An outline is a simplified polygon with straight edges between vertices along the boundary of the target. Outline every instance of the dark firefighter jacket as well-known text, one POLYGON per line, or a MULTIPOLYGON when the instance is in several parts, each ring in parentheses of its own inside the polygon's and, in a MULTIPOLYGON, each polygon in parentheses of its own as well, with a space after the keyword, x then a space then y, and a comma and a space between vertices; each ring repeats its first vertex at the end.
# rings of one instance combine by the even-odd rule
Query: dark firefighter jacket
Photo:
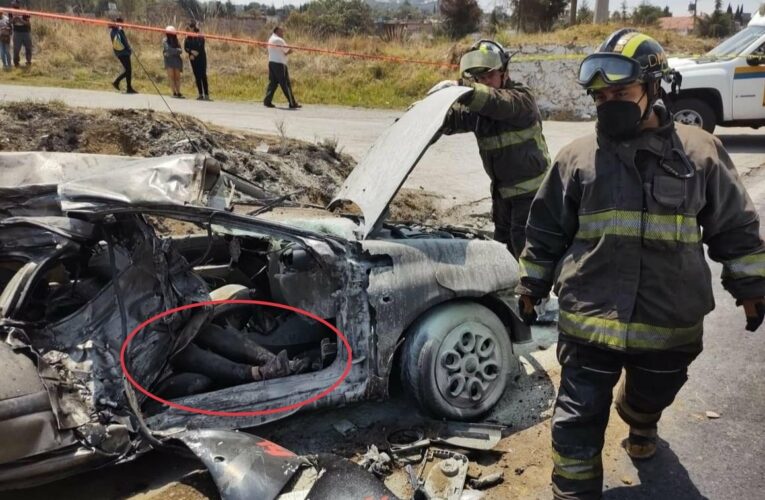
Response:
POLYGON ((560 153, 532 204, 527 229, 527 245, 520 259, 522 275, 517 292, 537 297, 545 297, 554 283, 559 298, 561 334, 569 339, 621 350, 664 350, 701 351, 703 317, 714 308, 710 270, 704 258, 702 243, 707 244, 710 258, 723 264, 722 281, 725 288, 737 299, 765 296, 765 246, 759 235, 759 217, 728 155, 717 138, 697 128, 673 124, 663 107, 657 109, 665 125, 619 144, 598 133, 570 143, 560 153), (680 178, 686 170, 680 155, 672 153, 673 147, 682 150, 690 161, 691 178, 680 178))
POLYGON ((464 132, 473 132, 476 136, 483 165, 492 182, 493 191, 503 198, 532 194, 538 189, 550 164, 550 158, 543 134, 541 117, 531 90, 520 84, 508 81, 502 89, 496 89, 477 83, 469 85, 475 89, 464 104, 456 104, 449 113, 442 130, 447 135, 464 132))

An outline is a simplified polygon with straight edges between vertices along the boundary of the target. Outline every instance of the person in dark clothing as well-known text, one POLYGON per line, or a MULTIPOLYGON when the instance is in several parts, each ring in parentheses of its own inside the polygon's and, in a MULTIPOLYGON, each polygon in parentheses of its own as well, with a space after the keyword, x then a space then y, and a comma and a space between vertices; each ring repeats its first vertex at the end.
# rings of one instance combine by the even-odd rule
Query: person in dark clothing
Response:
MULTIPOLYGON (((31 23, 29 15, 15 15, 9 12, 9 17, 13 32, 13 62, 17 68, 20 64, 20 52, 22 47, 24 48, 26 65, 31 66, 32 56, 31 23)), ((15 0, 11 4, 12 9, 21 9, 19 1, 15 0)))
MULTIPOLYGON (((188 53, 198 92, 198 96, 197 100, 211 100, 209 96, 207 73, 207 65, 205 45, 205 37, 200 34, 193 36, 187 36, 184 41, 184 52, 188 53)), ((198 34, 200 30, 195 20, 191 20, 187 28, 191 31, 198 34)))
MULTIPOLYGON (((761 240, 759 215, 721 141, 700 128, 675 123, 663 103, 662 81, 676 89, 680 78, 669 66, 666 54, 657 40, 631 29, 621 29, 610 35, 597 51, 582 61, 577 82, 592 96, 597 109, 597 133, 576 140, 561 150, 533 200, 527 226, 527 242, 520 259, 522 272, 516 292, 521 295, 519 309, 525 322, 534 322, 534 303, 555 287, 560 307, 558 358, 562 368, 560 386, 552 419, 553 498, 557 500, 601 500, 604 479, 602 453, 614 387, 626 372, 615 399, 616 412, 630 427, 622 446, 633 460, 648 460, 657 453, 659 424, 663 411, 670 405, 687 380, 689 364, 703 351, 703 319, 715 306, 709 267, 703 253, 706 246, 710 258, 722 264, 722 286, 743 306, 747 331, 756 331, 765 318, 765 241, 761 240)), ((732 324, 728 333, 733 344, 740 328, 732 324)), ((661 466, 652 469, 661 474, 661 466)))
POLYGON ((132 86, 132 69, 131 60, 132 50, 122 27, 118 24, 123 22, 122 17, 117 17, 114 24, 110 26, 110 36, 114 53, 124 68, 123 72, 112 82, 113 86, 120 91, 120 84, 123 79, 127 82, 126 94, 135 94, 137 93, 132 86))
POLYGON ((269 82, 264 100, 264 106, 269 107, 274 107, 272 101, 277 87, 281 87, 284 94, 288 100, 290 109, 295 109, 303 107, 296 100, 293 94, 287 66, 287 56, 292 50, 288 48, 282 48, 287 45, 283 38, 284 32, 281 27, 276 27, 268 41, 269 67, 269 82))
POLYGON ((475 135, 484 168, 491 180, 492 218, 495 226, 494 239, 504 244, 517 260, 524 247, 526 222, 533 197, 549 169, 550 159, 542 128, 542 119, 534 96, 530 88, 510 78, 509 65, 510 57, 502 46, 492 40, 481 40, 462 56, 460 63, 461 81, 445 80, 430 89, 429 94, 457 84, 472 87, 473 91, 467 100, 455 104, 447 115, 442 131, 446 135, 471 132, 475 135))

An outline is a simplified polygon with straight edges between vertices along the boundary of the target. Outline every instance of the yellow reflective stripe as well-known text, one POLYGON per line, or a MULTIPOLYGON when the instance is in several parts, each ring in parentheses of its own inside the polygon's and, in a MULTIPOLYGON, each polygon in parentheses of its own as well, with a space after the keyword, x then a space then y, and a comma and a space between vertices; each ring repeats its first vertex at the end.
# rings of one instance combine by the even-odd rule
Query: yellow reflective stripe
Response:
POLYGON ((491 92, 488 86, 478 83, 474 83, 472 86, 474 90, 472 97, 468 105, 468 109, 471 111, 476 112, 481 110, 487 102, 491 92))
POLYGON ((657 326, 640 323, 625 323, 620 321, 593 316, 587 316, 560 310, 559 327, 564 333, 587 341, 624 349, 629 348, 652 349, 664 349, 693 343, 699 339, 703 331, 703 320, 692 326, 674 328, 657 326))
POLYGON ((636 237, 655 240, 674 241, 686 243, 697 243, 701 241, 701 234, 696 217, 679 214, 662 215, 648 213, 644 214, 640 211, 610 210, 603 212, 579 215, 579 228, 575 238, 582 239, 598 239, 605 235, 636 237))
POLYGON ((554 473, 567 479, 576 480, 585 480, 599 478, 602 474, 602 462, 600 454, 590 459, 578 459, 562 456, 557 451, 553 450, 554 473))
POLYGON ((723 278, 730 278, 761 277, 765 277, 765 253, 757 253, 723 262, 723 278))
POLYGON ((649 40, 652 38, 644 34, 637 34, 630 39, 626 44, 624 48, 621 53, 623 55, 631 58, 634 57, 636 51, 642 42, 649 40))
POLYGON ((547 173, 547 169, 543 173, 538 176, 531 179, 525 180, 510 186, 501 186, 497 188, 499 193, 502 198, 510 198, 534 192, 538 190, 542 183, 547 173))
POLYGON ((538 123, 533 126, 528 128, 516 131, 507 131, 495 136, 479 137, 477 140, 480 151, 485 151, 494 150, 516 145, 531 140, 536 140, 538 148, 542 144, 545 148, 541 148, 546 154, 546 159, 548 157, 546 144, 542 135, 542 125, 538 123))
POLYGON ((550 281, 554 271, 552 262, 549 266, 544 266, 530 261, 522 257, 519 261, 521 272, 521 276, 550 281))

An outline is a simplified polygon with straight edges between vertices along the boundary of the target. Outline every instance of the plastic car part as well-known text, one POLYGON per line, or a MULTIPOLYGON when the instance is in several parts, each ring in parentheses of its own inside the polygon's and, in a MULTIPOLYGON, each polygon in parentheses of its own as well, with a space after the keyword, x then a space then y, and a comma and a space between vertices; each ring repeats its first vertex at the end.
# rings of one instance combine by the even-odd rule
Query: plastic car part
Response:
POLYGON ((426 498, 430 499, 459 500, 465 483, 469 462, 466 456, 461 454, 444 450, 433 450, 433 458, 439 458, 441 461, 434 462, 427 476, 423 487, 426 498))
MULTIPOLYGON (((358 465, 335 455, 321 454, 316 457, 315 466, 320 470, 318 478, 310 490, 307 499, 383 499, 394 500, 398 498, 385 485, 371 474, 358 465)), ((250 498, 258 498, 254 495, 250 498)))
POLYGON ((234 431, 212 430, 194 430, 183 432, 172 437, 184 443, 205 465, 211 474, 223 500, 245 500, 254 498, 268 500, 276 498, 302 464, 306 464, 305 460, 274 443, 252 435, 234 431))
POLYGON ((463 449, 483 451, 495 448, 501 439, 503 427, 497 425, 476 423, 448 422, 442 424, 438 431, 437 437, 432 440, 435 443, 446 444, 463 449))

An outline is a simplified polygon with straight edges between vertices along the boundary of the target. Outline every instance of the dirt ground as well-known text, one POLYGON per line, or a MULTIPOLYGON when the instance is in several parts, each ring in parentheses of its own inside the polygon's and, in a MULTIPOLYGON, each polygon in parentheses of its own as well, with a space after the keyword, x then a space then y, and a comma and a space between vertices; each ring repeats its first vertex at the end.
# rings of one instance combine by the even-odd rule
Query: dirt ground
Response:
MULTIPOLYGON (((289 201, 325 206, 356 164, 353 158, 340 152, 336 141, 324 139, 314 143, 295 140, 284 137, 249 134, 211 125, 186 115, 155 112, 151 110, 100 110, 69 107, 61 103, 44 103, 23 102, 0 104, 0 118, 4 131, 0 144, 0 151, 52 151, 152 157, 175 154, 203 153, 221 161, 227 169, 278 195, 294 194, 289 201)), ((444 215, 440 196, 424 190, 402 189, 390 208, 390 220, 441 223, 444 215)), ((451 217, 449 223, 457 223, 451 217)))

